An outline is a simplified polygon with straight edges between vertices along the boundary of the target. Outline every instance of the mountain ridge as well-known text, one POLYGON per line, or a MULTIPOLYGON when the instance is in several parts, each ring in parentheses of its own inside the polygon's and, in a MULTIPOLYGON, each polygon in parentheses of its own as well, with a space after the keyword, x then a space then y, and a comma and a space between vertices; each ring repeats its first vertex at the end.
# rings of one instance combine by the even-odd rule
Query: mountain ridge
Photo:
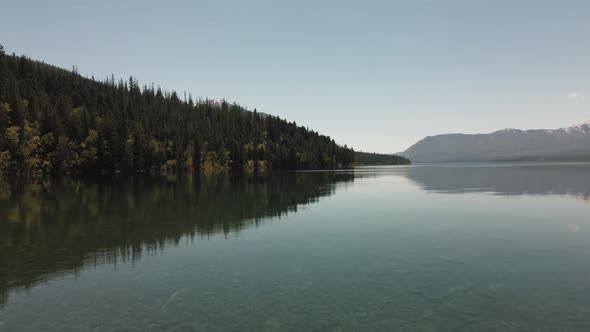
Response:
POLYGON ((556 129, 536 129, 522 130, 510 128, 503 129, 487 134, 465 134, 457 133, 428 136, 398 154, 417 162, 505 161, 544 160, 560 160, 569 161, 590 160, 590 120, 570 126, 556 129))

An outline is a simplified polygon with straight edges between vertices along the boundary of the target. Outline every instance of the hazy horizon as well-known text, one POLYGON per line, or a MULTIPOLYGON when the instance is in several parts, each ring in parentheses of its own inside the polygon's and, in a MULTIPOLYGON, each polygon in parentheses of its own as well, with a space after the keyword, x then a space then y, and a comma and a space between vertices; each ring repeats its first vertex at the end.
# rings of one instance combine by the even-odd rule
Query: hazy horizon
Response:
POLYGON ((9 32, 0 37, 6 50, 65 68, 77 65, 81 74, 103 78, 113 74, 119 78, 134 76, 142 83, 153 82, 181 94, 186 91, 196 97, 224 98, 249 108, 276 115, 335 138, 337 142, 365 151, 391 153, 402 151, 425 136, 449 133, 488 133, 505 128, 528 129, 552 129, 569 126, 590 120, 586 105, 590 89, 588 59, 590 50, 584 38, 590 30, 590 23, 586 18, 590 3, 583 1, 500 1, 492 3, 481 1, 462 1, 443 3, 433 1, 356 3, 328 1, 319 4, 309 1, 280 4, 269 1, 240 1, 108 2, 97 3, 59 0, 54 2, 26 1, 7 3, 0 17, 0 30, 9 32))

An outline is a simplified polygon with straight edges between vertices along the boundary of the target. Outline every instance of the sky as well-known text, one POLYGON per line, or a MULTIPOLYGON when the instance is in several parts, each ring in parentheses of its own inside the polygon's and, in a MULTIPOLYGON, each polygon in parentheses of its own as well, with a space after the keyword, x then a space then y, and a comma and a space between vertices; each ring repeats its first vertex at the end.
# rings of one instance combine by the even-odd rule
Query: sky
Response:
POLYGON ((101 78, 113 75, 121 78, 136 77, 140 83, 155 83, 165 88, 196 96, 225 99, 259 111, 276 115, 335 138, 337 142, 364 151, 391 153, 402 151, 425 136, 447 133, 486 133, 505 128, 531 129, 565 127, 590 120, 590 41, 590 1, 501 0, 487 1, 472 0, 350 1, 345 0, 151 1, 20 0, 3 2, 0 14, 0 42, 6 50, 66 68, 76 65, 81 74, 101 78))

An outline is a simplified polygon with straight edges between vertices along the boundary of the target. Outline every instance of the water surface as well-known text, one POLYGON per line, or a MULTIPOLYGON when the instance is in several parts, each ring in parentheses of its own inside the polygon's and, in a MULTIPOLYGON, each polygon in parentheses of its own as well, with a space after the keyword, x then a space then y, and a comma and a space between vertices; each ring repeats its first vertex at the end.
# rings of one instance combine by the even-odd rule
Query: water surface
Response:
POLYGON ((53 330, 158 330, 167 329, 220 331, 343 330, 589 330, 590 324, 590 164, 444 164, 403 167, 366 167, 348 171, 277 173, 263 175, 182 177, 122 177, 97 181, 67 179, 30 183, 2 182, 0 186, 0 331, 53 330))

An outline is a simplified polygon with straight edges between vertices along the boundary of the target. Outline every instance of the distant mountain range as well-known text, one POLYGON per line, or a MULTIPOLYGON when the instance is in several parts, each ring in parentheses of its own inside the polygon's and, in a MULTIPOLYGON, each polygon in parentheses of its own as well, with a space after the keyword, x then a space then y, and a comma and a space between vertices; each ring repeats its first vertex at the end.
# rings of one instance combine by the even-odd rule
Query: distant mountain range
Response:
POLYGON ((564 161, 590 161, 590 121, 566 128, 529 130, 505 129, 488 134, 449 134, 429 136, 416 143, 399 155, 409 158, 413 162, 452 162, 463 161, 468 162, 491 161, 525 161, 529 160, 564 161))

